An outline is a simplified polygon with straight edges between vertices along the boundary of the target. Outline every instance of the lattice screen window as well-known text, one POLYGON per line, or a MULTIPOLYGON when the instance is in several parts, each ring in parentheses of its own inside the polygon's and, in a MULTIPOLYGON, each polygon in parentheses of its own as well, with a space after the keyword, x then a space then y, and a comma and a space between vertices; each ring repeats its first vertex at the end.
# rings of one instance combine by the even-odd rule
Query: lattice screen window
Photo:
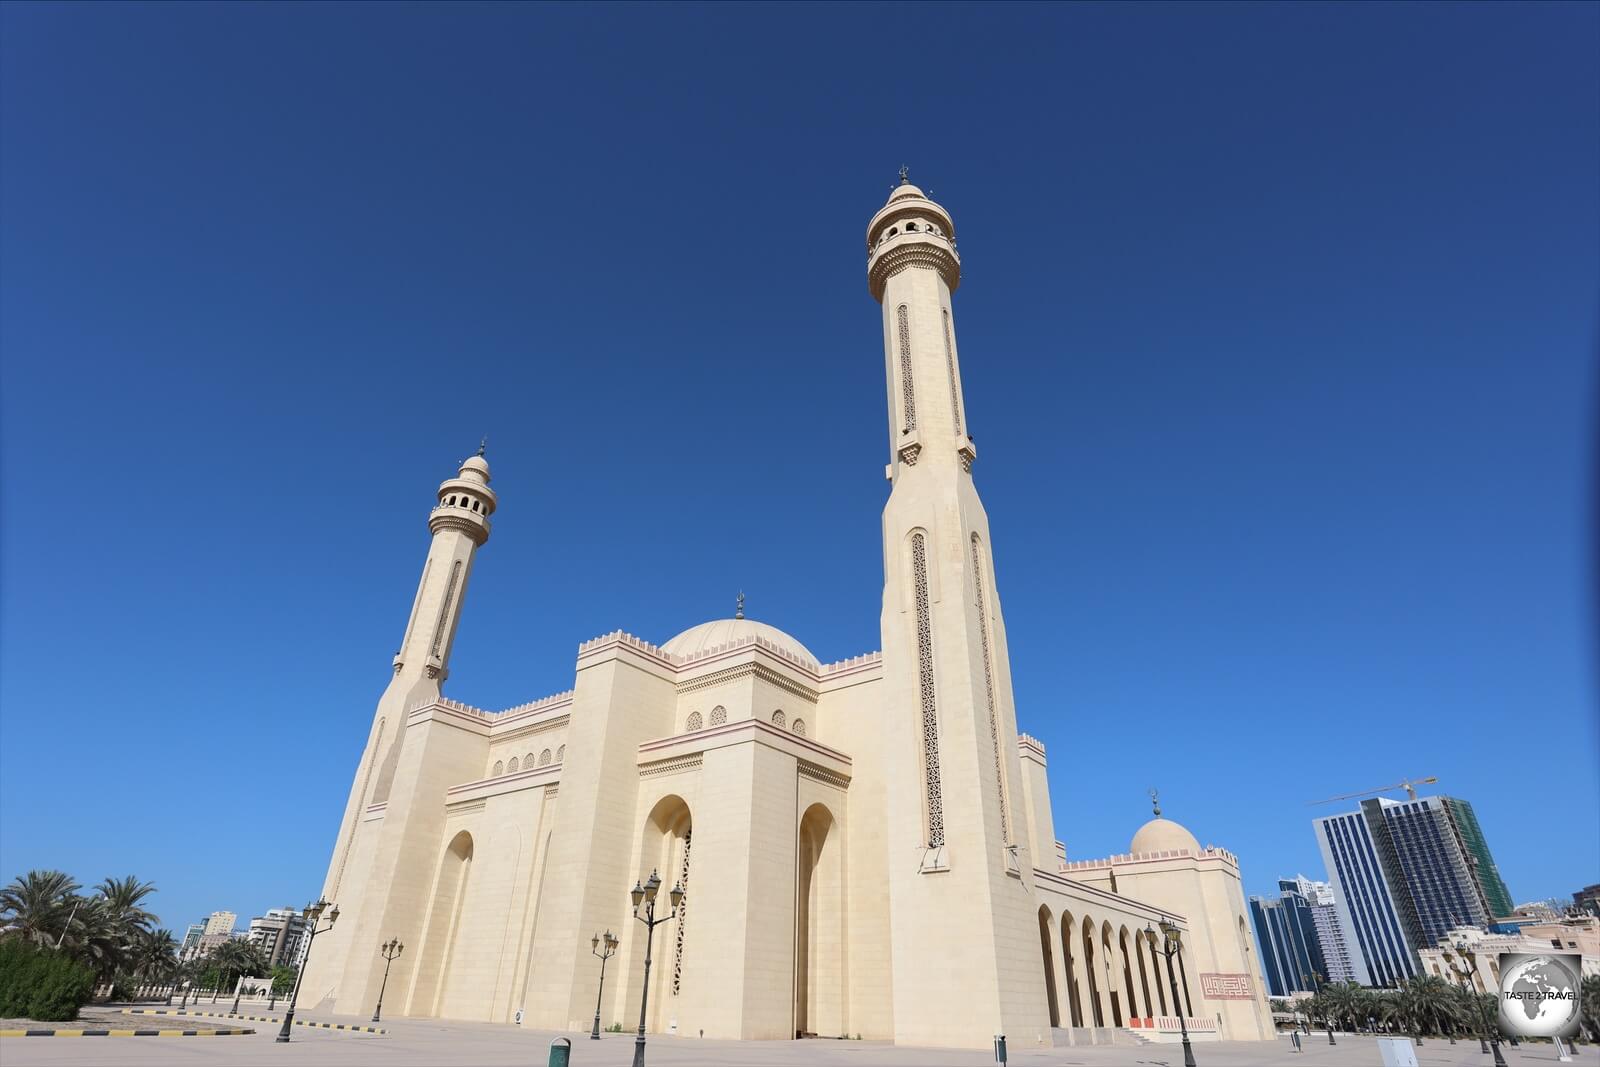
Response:
POLYGON ((507 767, 507 773, 517 773, 519 769, 519 761, 517 757, 512 757, 507 767))
POLYGON ((461 560, 455 560, 441 604, 430 651, 433 656, 439 656, 451 605, 459 579, 461 564, 461 560))
POLYGON ((682 887, 684 894, 677 908, 676 935, 671 993, 675 996, 680 995, 681 987, 686 921, 686 908, 689 897, 690 854, 692 839, 692 829, 685 831, 680 871, 677 884, 682 887))
POLYGON ((801 719, 795 719, 791 728, 794 733, 801 736, 805 736, 807 732, 806 723, 801 719))
POLYGON ((997 712, 988 626, 982 553, 978 535, 973 533, 971 540, 973 572, 977 599, 978 619, 986 692, 988 719, 994 756, 994 764, 1000 803, 1000 817, 1003 843, 1009 845, 1011 841, 1002 758, 998 735, 997 712))
POLYGON ((550 764, 552 759, 552 751, 548 748, 541 751, 538 760, 538 766, 546 766, 550 764))
POLYGON ((952 335, 950 323, 950 314, 948 308, 942 311, 945 348, 955 430, 957 435, 961 435, 962 420, 959 397, 958 378, 954 360, 952 335))
POLYGON ((916 417, 912 360, 908 327, 908 306, 901 304, 897 309, 898 340, 901 380, 901 388, 905 429, 911 430, 916 428, 916 417))
POLYGON ((564 762, 565 747, 564 744, 557 748, 555 756, 555 760, 558 764, 564 762))
POLYGON ((936 699, 935 690, 925 535, 919 532, 912 536, 912 555, 918 649, 920 698, 922 715, 928 836, 929 848, 943 847, 945 841, 942 806, 942 796, 936 699))
POLYGON ((703 729, 703 720, 700 713, 697 711, 691 713, 687 718, 685 725, 685 732, 695 732, 703 729))
POLYGON ((504 761, 496 761, 493 767, 492 776, 497 777, 504 773, 504 761))
POLYGON ((782 728, 786 726, 786 717, 783 711, 780 709, 773 712, 771 718, 772 725, 782 728))
POLYGON ((718 705, 711 710, 709 720, 709 725, 714 726, 725 724, 727 720, 727 713, 725 707, 718 705))

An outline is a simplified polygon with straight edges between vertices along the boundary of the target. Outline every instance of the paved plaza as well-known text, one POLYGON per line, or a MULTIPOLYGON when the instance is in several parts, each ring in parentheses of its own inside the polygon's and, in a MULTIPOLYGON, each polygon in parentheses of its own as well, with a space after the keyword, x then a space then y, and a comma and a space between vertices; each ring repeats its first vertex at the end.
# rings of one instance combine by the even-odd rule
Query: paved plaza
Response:
MULTIPOLYGON (((388 1034, 378 1035, 298 1028, 290 1045, 275 1044, 276 1026, 252 1022, 258 1032, 251 1036, 220 1038, 0 1038, 0 1066, 19 1067, 35 1064, 215 1064, 372 1065, 376 1067, 415 1065, 545 1065, 551 1040, 560 1035, 573 1039, 572 1067, 626 1067, 632 1062, 632 1034, 608 1034, 593 1042, 586 1033, 561 1035, 496 1024, 384 1019, 388 1034)), ((863 1067, 986 1067, 994 1063, 991 1052, 898 1048, 884 1043, 828 1040, 737 1042, 651 1035, 647 1048, 649 1064, 670 1067, 853 1065, 863 1067)), ((1382 1067, 1374 1039, 1347 1034, 1332 1048, 1317 1034, 1302 1053, 1295 1053, 1288 1041, 1196 1044, 1198 1067, 1382 1067)), ((1182 1067, 1181 1046, 1151 1045, 1140 1047, 1013 1048, 1011 1064, 1068 1067, 1182 1067)), ((1475 1044, 1428 1040, 1418 1051, 1419 1067, 1489 1067, 1490 1059, 1475 1044)), ((1559 1062, 1549 1044, 1504 1049, 1510 1067, 1536 1067, 1559 1062)), ((1592 1045, 1577 1050, 1573 1062, 1600 1067, 1600 1056, 1592 1045)), ((316 1014, 314 1021, 366 1024, 369 1020, 316 1014)))

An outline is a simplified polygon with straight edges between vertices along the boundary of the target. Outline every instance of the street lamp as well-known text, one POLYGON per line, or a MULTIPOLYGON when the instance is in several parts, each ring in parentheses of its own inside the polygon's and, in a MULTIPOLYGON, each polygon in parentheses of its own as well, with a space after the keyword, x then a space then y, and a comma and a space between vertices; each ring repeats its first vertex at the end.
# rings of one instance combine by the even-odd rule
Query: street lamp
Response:
POLYGON ((1490 1048, 1483 1051, 1492 1051, 1494 1067, 1508 1067, 1500 1049, 1497 1032, 1490 1026, 1482 1000, 1473 990, 1467 976, 1476 972, 1475 953, 1464 940, 1459 940, 1455 947, 1457 956, 1466 963, 1466 972, 1462 976, 1468 996, 1477 1003, 1478 1009, 1477 1013, 1482 1029, 1480 1035, 1480 1045, 1482 1045, 1483 1033, 1488 1035, 1490 1048))
POLYGON ((675 918, 684 894, 681 884, 675 884, 669 894, 673 911, 663 918, 655 918, 655 902, 661 883, 657 872, 653 870, 649 879, 641 886, 637 881, 630 893, 633 903, 634 917, 647 926, 647 948, 644 966, 644 983, 641 1001, 640 1019, 634 1048, 633 1067, 645 1067, 645 1025, 649 987, 649 977, 652 961, 653 930, 657 926, 675 918), (644 916, 638 913, 642 905, 644 916))
MULTIPOLYGON (((1197 1067, 1189 1038, 1182 1003, 1179 998, 1177 983, 1173 970, 1172 963, 1174 956, 1181 951, 1181 931, 1163 915, 1159 923, 1163 941, 1162 951, 1166 957, 1169 981, 1173 1000, 1180 1023, 1185 1067, 1197 1067)), ((1153 950, 1156 944, 1156 934, 1147 921, 1144 933, 1153 950)))
POLYGON ((309 954, 317 934, 332 928, 336 922, 339 911, 337 904, 332 905, 330 910, 329 902, 319 897, 315 903, 307 906, 304 913, 308 920, 307 929, 308 943, 297 973, 281 1029, 276 1038, 277 1043, 286 1043, 290 1041, 298 993, 309 959, 309 954), (329 912, 327 927, 318 930, 318 921, 325 909, 329 912))
POLYGON ((379 953, 386 959, 386 966, 375 1011, 371 1021, 375 1023, 379 1022, 382 1002, 390 967, 392 963, 403 951, 404 946, 396 937, 379 947, 379 953))
POLYGON ((616 951, 620 942, 608 929, 603 936, 597 934, 591 938, 591 952, 602 960, 600 974, 600 989, 597 993, 596 1010, 590 1039, 600 1040, 600 1019, 605 967, 606 962, 616 951))

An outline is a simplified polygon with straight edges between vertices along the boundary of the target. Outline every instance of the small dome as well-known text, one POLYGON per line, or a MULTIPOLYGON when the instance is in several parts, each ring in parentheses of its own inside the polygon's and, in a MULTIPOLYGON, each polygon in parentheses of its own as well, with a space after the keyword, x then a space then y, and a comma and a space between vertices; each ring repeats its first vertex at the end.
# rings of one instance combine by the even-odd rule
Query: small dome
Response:
POLYGON ((462 477, 466 477, 468 472, 472 472, 480 477, 486 485, 490 480, 490 468, 485 458, 480 454, 470 457, 462 462, 459 473, 462 477))
POLYGON ((706 622, 682 632, 662 645, 662 651, 677 657, 690 657, 707 650, 752 637, 759 637, 814 668, 819 664, 816 657, 802 644, 792 636, 770 625, 749 619, 730 618, 706 622))
POLYGON ((1135 834, 1130 845, 1130 852, 1137 854, 1167 851, 1191 851, 1197 854, 1202 850, 1196 838, 1180 824, 1157 816, 1144 824, 1135 834))
POLYGON ((894 188, 888 202, 893 202, 897 200, 912 197, 927 199, 926 194, 918 187, 908 182, 906 182, 894 188))

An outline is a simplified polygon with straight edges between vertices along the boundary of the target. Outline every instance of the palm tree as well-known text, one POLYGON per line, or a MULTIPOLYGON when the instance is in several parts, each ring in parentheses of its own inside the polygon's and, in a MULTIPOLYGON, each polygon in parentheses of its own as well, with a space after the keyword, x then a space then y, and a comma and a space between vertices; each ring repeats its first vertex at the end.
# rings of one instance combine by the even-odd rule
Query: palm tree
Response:
POLYGON ((6 936, 19 936, 35 944, 49 946, 58 943, 66 925, 79 883, 63 872, 52 870, 31 870, 0 890, 0 931, 6 936))
POLYGON ((1580 989, 1580 1016, 1583 1027, 1587 1029, 1593 1040, 1600 1041, 1600 975, 1590 975, 1582 978, 1580 989))
POLYGON ((219 989, 231 989, 240 977, 247 975, 266 977, 268 973, 268 966, 259 946, 243 938, 234 938, 218 946, 209 957, 208 963, 217 968, 219 975, 219 989))
POLYGON ((135 940, 133 963, 135 974, 151 983, 164 983, 171 979, 178 967, 177 955, 178 943, 170 930, 161 929, 153 931, 144 931, 135 940))
POLYGON ((134 876, 130 875, 122 879, 106 878, 99 885, 99 891, 114 918, 130 935, 135 928, 148 929, 155 920, 155 916, 139 904, 157 890, 153 882, 141 882, 134 876))

